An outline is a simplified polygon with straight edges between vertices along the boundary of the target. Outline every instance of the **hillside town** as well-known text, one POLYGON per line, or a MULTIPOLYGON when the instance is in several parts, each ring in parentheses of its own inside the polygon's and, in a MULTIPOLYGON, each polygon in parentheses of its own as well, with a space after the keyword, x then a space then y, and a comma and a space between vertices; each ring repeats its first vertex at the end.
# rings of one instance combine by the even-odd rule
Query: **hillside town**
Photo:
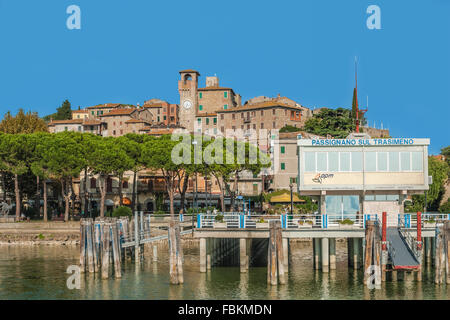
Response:
MULTIPOLYGON (((264 169, 258 174, 243 171, 238 173, 238 177, 231 179, 227 190, 231 190, 240 201, 236 204, 242 211, 244 206, 250 211, 267 211, 260 200, 262 194, 292 189, 297 190, 298 169, 297 164, 297 137, 316 139, 333 138, 310 133, 303 130, 306 121, 325 108, 311 109, 292 99, 279 95, 275 97, 258 96, 243 102, 241 96, 231 87, 220 85, 218 76, 207 76, 203 88, 200 73, 195 70, 181 70, 179 74, 178 83, 179 101, 175 103, 156 98, 148 99, 141 104, 133 105, 122 103, 105 103, 83 107, 71 111, 71 119, 59 120, 50 119, 48 123, 48 131, 54 133, 69 131, 92 134, 104 137, 117 137, 132 133, 158 137, 167 134, 171 134, 179 130, 216 137, 230 134, 254 144, 262 151, 270 155, 272 166, 264 169), (291 128, 290 132, 283 132, 282 128, 291 128)), ((165 194, 165 183, 162 173, 145 169, 138 172, 136 181, 137 199, 137 209, 149 212, 168 211, 168 200, 165 194)), ((192 208, 220 207, 220 190, 217 179, 212 176, 204 176, 200 174, 189 178, 185 199, 185 207, 192 208)), ((71 202, 71 208, 80 213, 87 207, 90 212, 99 210, 100 194, 98 176, 89 173, 87 177, 81 172, 79 178, 73 179, 71 202), (83 203, 83 194, 88 194, 88 204, 83 203)), ((119 186, 119 178, 112 176, 108 177, 105 204, 107 213, 121 205, 131 205, 133 186, 133 172, 129 171, 124 174, 121 188, 124 197, 121 202, 117 193, 119 186)), ((55 216, 59 216, 62 199, 59 182, 50 180, 47 184, 50 208, 55 216)), ((389 131, 365 126, 360 130, 372 137, 389 137, 389 131)), ((232 210, 229 191, 224 199, 226 210, 232 210)), ((177 211, 181 209, 180 194, 176 194, 174 203, 177 211)), ((13 203, 5 193, 0 186, 0 195, 5 202, 13 203)), ((26 203, 33 204, 33 199, 24 199, 26 203)))

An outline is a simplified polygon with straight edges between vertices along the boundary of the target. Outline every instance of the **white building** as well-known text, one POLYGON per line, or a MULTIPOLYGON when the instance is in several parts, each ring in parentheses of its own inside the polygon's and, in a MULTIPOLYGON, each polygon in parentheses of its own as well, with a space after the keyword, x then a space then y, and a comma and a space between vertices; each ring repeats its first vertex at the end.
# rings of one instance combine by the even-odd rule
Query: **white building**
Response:
POLYGON ((303 195, 319 196, 320 202, 320 213, 329 215, 352 219, 357 215, 370 214, 380 214, 385 210, 388 214, 388 225, 396 225, 398 220, 398 214, 403 212, 404 202, 409 195, 422 193, 428 189, 428 151, 429 139, 402 138, 376 139, 362 135, 347 139, 326 139, 314 140, 298 138, 297 143, 299 149, 298 174, 298 191, 303 195))

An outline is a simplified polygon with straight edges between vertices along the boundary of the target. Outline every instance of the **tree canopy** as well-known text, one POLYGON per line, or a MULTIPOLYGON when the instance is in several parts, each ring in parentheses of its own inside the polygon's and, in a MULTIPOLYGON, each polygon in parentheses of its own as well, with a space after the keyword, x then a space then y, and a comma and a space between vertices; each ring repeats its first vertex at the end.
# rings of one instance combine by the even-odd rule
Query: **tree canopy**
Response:
POLYGON ((72 111, 70 102, 66 99, 62 104, 59 108, 58 106, 56 113, 51 114, 46 116, 43 118, 45 121, 49 121, 50 119, 57 120, 68 120, 72 118, 72 111))
POLYGON ((36 132, 49 132, 46 124, 36 113, 29 111, 26 114, 23 109, 19 109, 18 113, 14 116, 8 111, 5 115, 3 119, 0 123, 0 131, 5 133, 14 134, 24 133, 28 134, 36 132))
POLYGON ((346 138, 349 134, 355 130, 355 124, 352 117, 351 110, 342 108, 332 109, 322 108, 320 112, 316 114, 311 118, 307 120, 303 128, 304 131, 314 134, 322 136, 332 135, 335 138, 346 138))

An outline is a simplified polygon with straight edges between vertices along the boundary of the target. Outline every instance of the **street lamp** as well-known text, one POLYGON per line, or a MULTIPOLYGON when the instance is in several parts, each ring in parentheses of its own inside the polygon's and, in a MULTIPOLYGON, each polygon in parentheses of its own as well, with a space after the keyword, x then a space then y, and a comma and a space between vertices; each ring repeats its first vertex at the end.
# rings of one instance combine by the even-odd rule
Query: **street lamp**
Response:
POLYGON ((291 203, 291 209, 290 212, 292 217, 293 213, 293 185, 291 182, 289 186, 290 187, 290 191, 291 203))

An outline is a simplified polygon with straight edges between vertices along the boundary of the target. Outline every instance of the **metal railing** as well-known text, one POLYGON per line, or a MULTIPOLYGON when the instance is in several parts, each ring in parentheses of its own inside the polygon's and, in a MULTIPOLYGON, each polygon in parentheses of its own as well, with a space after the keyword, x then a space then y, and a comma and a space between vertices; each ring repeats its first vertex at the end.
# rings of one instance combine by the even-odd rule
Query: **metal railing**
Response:
POLYGON ((403 219, 399 218, 399 222, 398 229, 400 233, 401 236, 406 243, 408 248, 412 253, 417 260, 419 259, 419 253, 417 247, 417 239, 409 232, 406 229, 411 227, 411 222, 410 215, 404 215, 403 219))

